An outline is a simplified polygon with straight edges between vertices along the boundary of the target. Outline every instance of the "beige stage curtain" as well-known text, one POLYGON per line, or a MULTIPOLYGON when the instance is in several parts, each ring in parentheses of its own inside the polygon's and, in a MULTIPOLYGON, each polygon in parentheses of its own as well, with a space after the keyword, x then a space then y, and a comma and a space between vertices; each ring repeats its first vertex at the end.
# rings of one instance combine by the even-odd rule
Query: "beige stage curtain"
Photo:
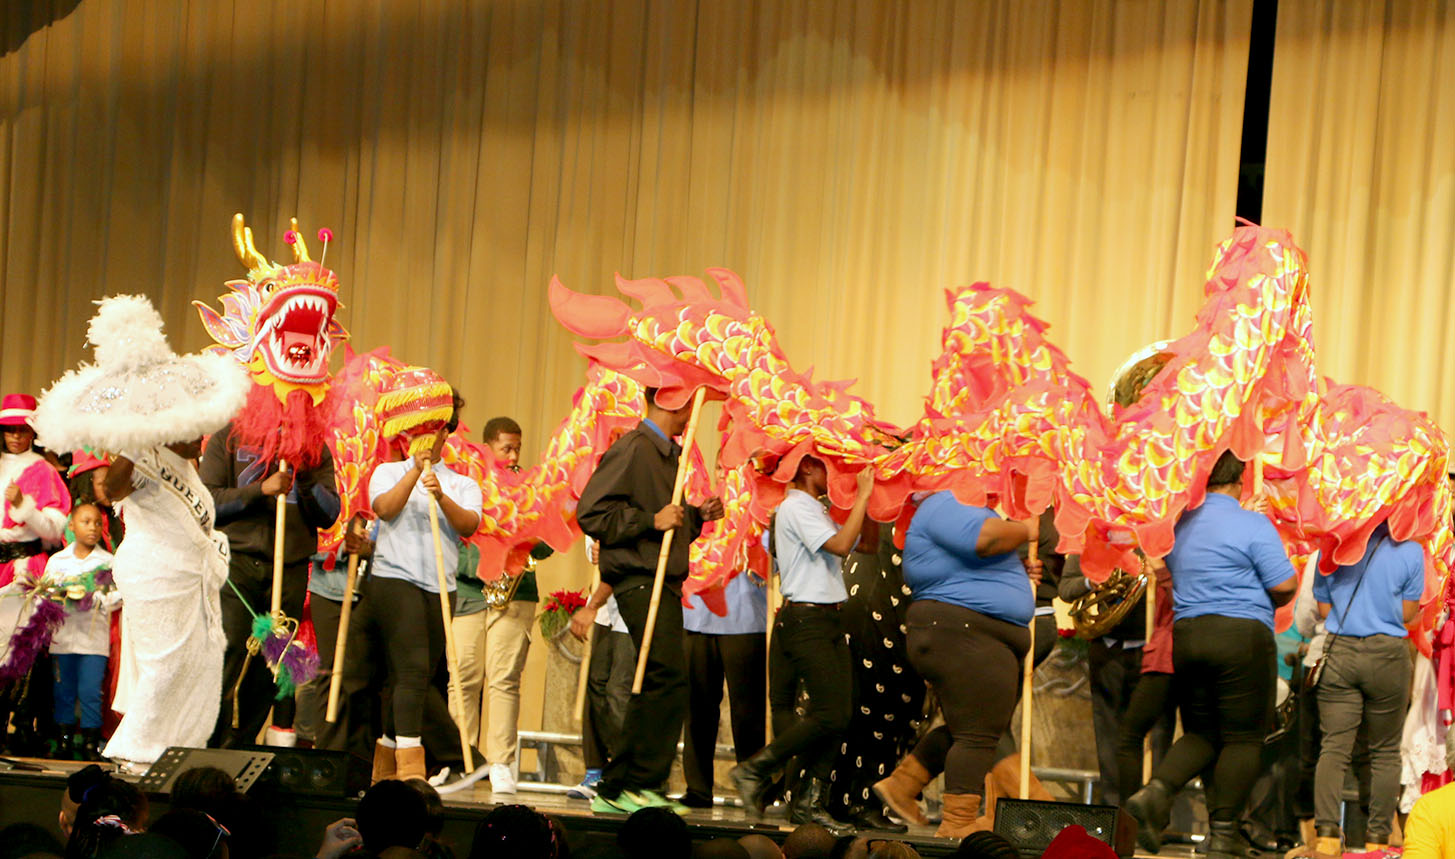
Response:
MULTIPOLYGON (((585 366, 547 310, 545 285, 554 272, 575 290, 608 292, 613 276, 696 274, 715 264, 737 269, 797 367, 816 366, 818 378, 855 378, 883 417, 904 424, 917 418, 944 317, 943 288, 983 279, 1030 294, 1079 369, 1099 388, 1129 352, 1190 327, 1213 246, 1232 228, 1251 1, 1055 2, 928 0, 841 2, 401 2, 325 0, 15 0, 0 10, 0 307, 0 384, 35 391, 80 359, 91 300, 112 292, 145 292, 160 304, 175 347, 195 350, 208 342, 188 301, 215 298, 241 271, 229 248, 230 215, 245 212, 265 252, 282 259, 287 216, 297 215, 307 235, 326 225, 338 236, 326 259, 344 282, 342 318, 360 349, 389 343, 400 358, 434 366, 464 389, 469 424, 511 413, 527 426, 527 462, 565 411, 585 366)), ((544 564, 542 588, 585 582, 584 564, 577 559, 544 564)))
POLYGON ((1455 395, 1448 370, 1455 361, 1455 106, 1455 6, 1423 0, 1283 0, 1279 3, 1263 216, 1265 224, 1288 227, 1310 256, 1320 371, 1340 381, 1374 386, 1407 407, 1427 411, 1448 433, 1455 430, 1455 395))

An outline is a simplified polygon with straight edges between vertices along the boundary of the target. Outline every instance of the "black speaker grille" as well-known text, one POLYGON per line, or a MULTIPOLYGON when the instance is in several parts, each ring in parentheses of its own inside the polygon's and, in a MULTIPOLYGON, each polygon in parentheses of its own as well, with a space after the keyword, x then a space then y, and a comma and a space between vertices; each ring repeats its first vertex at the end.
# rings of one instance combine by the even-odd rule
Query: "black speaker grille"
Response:
POLYGON ((1023 856, 1040 856, 1060 832, 1068 826, 1080 825, 1093 837, 1117 849, 1119 853, 1126 849, 1130 856, 1130 843, 1118 845, 1118 840, 1127 841, 1131 836, 1125 835, 1127 825, 1118 819, 1125 815, 1115 806, 1100 806, 1071 803, 1006 799, 998 799, 995 808, 995 832, 1008 839, 1023 856))

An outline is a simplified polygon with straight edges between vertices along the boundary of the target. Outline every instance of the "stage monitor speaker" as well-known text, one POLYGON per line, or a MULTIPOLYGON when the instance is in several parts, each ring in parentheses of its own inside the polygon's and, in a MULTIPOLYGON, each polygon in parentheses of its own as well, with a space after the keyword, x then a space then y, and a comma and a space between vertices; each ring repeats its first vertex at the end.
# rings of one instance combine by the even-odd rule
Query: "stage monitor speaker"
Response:
POLYGON ((344 752, 270 746, 266 747, 246 747, 270 752, 273 760, 259 778, 259 787, 301 795, 351 798, 359 796, 368 789, 371 777, 370 763, 344 752))
POLYGON ((1071 825, 1080 825, 1093 837, 1110 845, 1122 859, 1133 856, 1137 828, 1135 822, 1126 812, 1115 806, 999 798, 996 802, 994 831, 1009 840, 1023 857, 1039 857, 1062 830, 1071 825))
POLYGON ((170 793, 177 776, 188 770, 203 767, 213 767, 228 773, 234 780, 240 792, 246 792, 257 780, 273 759, 273 755, 267 750, 248 750, 169 747, 139 780, 138 785, 142 790, 157 793, 170 793))

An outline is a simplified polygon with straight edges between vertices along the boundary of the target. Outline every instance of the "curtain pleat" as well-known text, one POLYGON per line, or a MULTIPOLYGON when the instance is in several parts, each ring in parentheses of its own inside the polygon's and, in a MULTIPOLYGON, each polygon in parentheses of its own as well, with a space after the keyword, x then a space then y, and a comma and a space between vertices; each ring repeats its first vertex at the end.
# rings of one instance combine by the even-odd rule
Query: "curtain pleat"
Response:
POLYGON ((1455 360, 1455 155, 1455 7, 1445 1, 1381 0, 1377 2, 1281 0, 1278 14, 1263 213, 1265 223, 1287 226, 1310 255, 1312 296, 1320 370, 1339 381, 1374 386, 1407 407, 1428 412, 1448 432, 1455 428, 1455 398, 1446 371, 1455 360))

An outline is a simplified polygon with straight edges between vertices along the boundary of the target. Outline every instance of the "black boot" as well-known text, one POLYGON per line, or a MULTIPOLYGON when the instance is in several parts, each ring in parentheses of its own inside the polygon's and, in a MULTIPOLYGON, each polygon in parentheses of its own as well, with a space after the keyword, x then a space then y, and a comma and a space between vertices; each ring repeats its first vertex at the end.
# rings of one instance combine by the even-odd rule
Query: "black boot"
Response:
POLYGON ((1248 855, 1248 844, 1241 834, 1237 821, 1209 821, 1209 835, 1206 842, 1208 859, 1245 859, 1248 855))
POLYGON ((1162 844, 1162 834, 1169 822, 1172 803, 1174 793, 1166 783, 1154 777, 1142 788, 1126 801, 1125 808, 1138 824, 1137 842, 1147 853, 1157 854, 1162 844))
POLYGON ((81 761, 96 762, 105 761, 100 751, 104 748, 105 742, 100 728, 81 729, 76 745, 76 759, 81 761))
POLYGON ((872 800, 867 805, 854 809, 851 820, 857 829, 863 831, 877 831, 901 834, 908 832, 908 826, 895 822, 886 816, 878 802, 872 800))
POLYGON ((41 750, 39 756, 53 760, 75 760, 72 756, 72 747, 75 729, 75 725, 56 725, 51 732, 40 739, 41 750))
POLYGON ((789 821, 796 824, 813 823, 821 825, 836 837, 853 834, 855 830, 852 825, 839 822, 829 813, 825 805, 826 786, 822 778, 810 777, 803 781, 789 811, 789 821))
POLYGON ((774 773, 782 767, 783 762, 768 746, 749 759, 739 764, 729 772, 729 776, 736 787, 742 801, 749 820, 755 822, 761 820, 766 803, 766 798, 774 773))

